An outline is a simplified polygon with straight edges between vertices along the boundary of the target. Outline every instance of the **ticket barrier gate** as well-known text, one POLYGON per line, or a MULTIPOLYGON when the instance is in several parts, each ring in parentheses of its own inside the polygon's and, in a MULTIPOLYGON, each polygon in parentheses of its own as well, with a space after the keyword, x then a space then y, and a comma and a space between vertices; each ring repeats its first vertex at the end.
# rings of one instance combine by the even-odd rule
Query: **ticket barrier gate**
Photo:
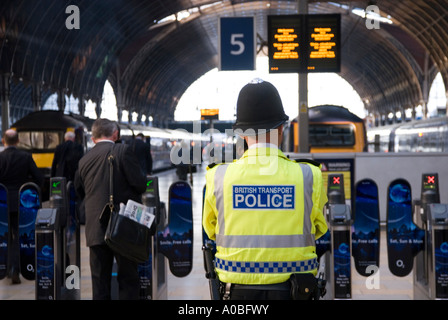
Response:
POLYGON ((155 207, 155 219, 154 223, 157 230, 151 238, 151 252, 149 260, 147 262, 139 264, 138 268, 140 281, 140 292, 139 296, 141 300, 167 300, 167 266, 165 258, 159 251, 157 237, 157 231, 162 229, 166 223, 166 213, 165 204, 160 201, 159 193, 158 176, 147 176, 147 185, 145 193, 142 196, 142 204, 148 207, 155 207))
POLYGON ((432 300, 437 299, 448 299, 448 204, 441 204, 438 183, 438 174, 422 174, 422 187, 420 203, 417 203, 414 211, 417 224, 425 231, 425 243, 423 251, 418 254, 415 258, 414 287, 414 298, 419 300, 428 299, 432 300))
POLYGON ((67 187, 66 178, 60 177, 55 177, 50 179, 50 196, 49 207, 39 209, 36 217, 35 226, 35 235, 36 243, 35 247, 36 271, 35 296, 36 300, 57 300, 61 299, 68 300, 80 299, 80 257, 79 226, 77 222, 74 204, 74 199, 68 199, 75 196, 71 181, 67 187), (67 270, 70 274, 65 274, 67 270))
POLYGON ((329 174, 328 179, 328 202, 326 210, 330 228, 329 234, 325 235, 317 241, 317 252, 321 251, 319 243, 330 243, 330 250, 322 254, 320 258, 320 268, 325 270, 326 282, 326 295, 322 298, 326 300, 335 299, 351 299, 352 295, 351 290, 351 232, 350 228, 352 223, 350 206, 345 203, 344 183, 342 174, 329 174))
MULTIPOLYGON (((174 182, 170 187, 169 192, 169 215, 166 214, 165 204, 160 201, 158 183, 158 177, 154 176, 147 176, 147 187, 145 192, 142 196, 142 204, 146 206, 155 208, 154 212, 156 217, 152 227, 156 228, 155 235, 151 238, 152 244, 150 257, 147 262, 138 265, 138 269, 140 281, 140 291, 139 296, 140 300, 162 300, 167 299, 167 261, 169 264, 170 270, 173 275, 177 277, 183 277, 189 274, 192 268, 192 238, 193 234, 192 213, 192 205, 191 188, 187 182, 183 181, 174 182)), ((112 288, 112 299, 117 299, 118 286, 113 267, 112 288)))

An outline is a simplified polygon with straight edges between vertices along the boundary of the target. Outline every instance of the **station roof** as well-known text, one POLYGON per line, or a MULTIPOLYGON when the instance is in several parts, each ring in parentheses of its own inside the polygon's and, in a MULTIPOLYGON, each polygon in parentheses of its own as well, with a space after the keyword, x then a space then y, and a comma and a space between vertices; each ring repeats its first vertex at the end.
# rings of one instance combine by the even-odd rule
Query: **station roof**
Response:
MULTIPOLYGON (((52 92, 61 91, 78 98, 100 102, 106 80, 110 81, 116 94, 118 106, 128 111, 151 116, 159 122, 174 119, 174 111, 181 96, 194 81, 218 65, 218 18, 230 16, 254 16, 256 20, 259 54, 267 53, 267 15, 297 14, 297 1, 187 0, 75 0, 71 1, 47 0, 3 0, 0 9, 0 91, 5 92, 5 82, 10 82, 11 108, 27 110, 32 107, 33 92, 41 88, 43 102, 52 92), (67 29, 65 23, 71 12, 65 13, 68 5, 77 5, 80 13, 80 29, 67 29)), ((429 86, 439 70, 448 88, 448 0, 313 1, 309 0, 309 13, 342 13, 341 43, 342 49, 340 75, 351 84, 360 96, 369 112, 385 114, 422 104, 428 98, 429 86), (365 19, 355 14, 356 10, 364 9, 371 4, 377 5, 382 16, 393 23, 381 23, 380 29, 367 29, 365 19)))

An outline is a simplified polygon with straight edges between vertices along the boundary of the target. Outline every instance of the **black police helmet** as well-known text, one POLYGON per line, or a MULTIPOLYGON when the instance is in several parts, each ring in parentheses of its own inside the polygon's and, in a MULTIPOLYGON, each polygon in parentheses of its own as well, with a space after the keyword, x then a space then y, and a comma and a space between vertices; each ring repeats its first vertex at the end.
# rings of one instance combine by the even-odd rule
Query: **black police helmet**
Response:
POLYGON ((257 131, 263 129, 267 132, 278 127, 290 118, 285 114, 280 96, 276 88, 269 82, 259 79, 255 79, 242 88, 239 94, 237 102, 237 118, 235 123, 232 128, 244 130, 251 129, 255 130, 256 135, 257 131))

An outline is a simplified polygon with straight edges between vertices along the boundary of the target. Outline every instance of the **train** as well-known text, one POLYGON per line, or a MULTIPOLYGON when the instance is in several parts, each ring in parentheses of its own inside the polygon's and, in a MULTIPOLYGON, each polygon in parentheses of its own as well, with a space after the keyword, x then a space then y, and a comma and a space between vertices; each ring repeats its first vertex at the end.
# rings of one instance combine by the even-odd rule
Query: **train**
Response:
MULTIPOLYGON (((332 105, 317 105, 319 106, 310 107, 308 115, 309 121, 309 153, 338 152, 367 152, 367 141, 365 121, 342 106, 332 105)), ((299 149, 298 138, 299 140, 298 118, 295 118, 286 125, 284 130, 282 148, 283 152, 293 152, 297 153, 299 149)))
POLYGON ((369 128, 367 132, 368 152, 448 152, 448 118, 447 116, 421 120, 417 120, 384 126, 369 128))
MULTIPOLYGON (((32 112, 16 122, 11 127, 17 131, 19 135, 19 143, 18 148, 31 152, 34 160, 37 166, 43 173, 45 177, 49 177, 56 147, 64 141, 64 134, 68 131, 74 132, 76 142, 82 145, 85 153, 91 149, 94 145, 91 139, 91 126, 95 120, 75 114, 66 114, 60 111, 50 110, 32 112)), ((174 130, 143 126, 119 123, 120 131, 120 138, 122 143, 130 144, 134 138, 139 133, 143 133, 147 143, 151 144, 151 153, 153 161, 153 172, 165 170, 173 167, 170 157, 170 152, 173 146, 183 140, 191 141, 189 143, 201 143, 209 140, 199 134, 188 133, 184 130, 174 130)))

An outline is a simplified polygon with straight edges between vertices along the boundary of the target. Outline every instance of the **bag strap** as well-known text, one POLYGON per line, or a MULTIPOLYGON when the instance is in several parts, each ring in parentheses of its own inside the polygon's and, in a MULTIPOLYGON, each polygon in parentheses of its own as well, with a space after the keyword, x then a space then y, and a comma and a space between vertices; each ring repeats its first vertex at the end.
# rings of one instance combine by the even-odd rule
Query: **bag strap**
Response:
POLYGON ((110 211, 112 212, 114 208, 113 195, 113 165, 114 157, 113 153, 114 147, 113 145, 111 154, 108 156, 109 168, 109 173, 110 171, 109 178, 109 203, 110 211))

